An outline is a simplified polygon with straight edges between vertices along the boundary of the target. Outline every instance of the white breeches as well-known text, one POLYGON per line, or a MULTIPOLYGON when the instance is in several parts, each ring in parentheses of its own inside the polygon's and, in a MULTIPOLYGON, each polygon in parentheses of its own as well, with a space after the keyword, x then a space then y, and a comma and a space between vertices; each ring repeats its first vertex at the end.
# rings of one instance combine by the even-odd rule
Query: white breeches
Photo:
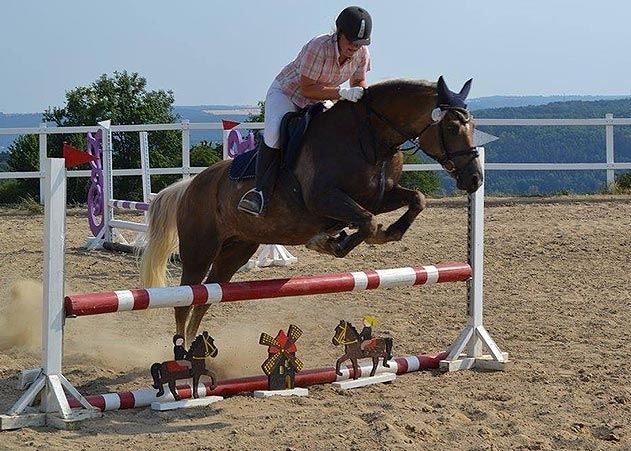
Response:
POLYGON ((290 99, 287 95, 283 93, 280 85, 275 79, 267 93, 265 103, 265 118, 264 141, 267 146, 272 148, 279 149, 281 145, 280 140, 280 131, 281 121, 284 115, 289 112, 293 112, 299 109, 290 99))

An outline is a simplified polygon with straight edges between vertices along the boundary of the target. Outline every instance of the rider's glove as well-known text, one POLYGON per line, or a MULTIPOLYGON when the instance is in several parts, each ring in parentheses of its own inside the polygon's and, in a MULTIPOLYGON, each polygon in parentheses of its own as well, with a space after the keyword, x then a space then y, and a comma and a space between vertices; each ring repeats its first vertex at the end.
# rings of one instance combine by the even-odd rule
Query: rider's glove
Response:
POLYGON ((364 92, 364 88, 360 87, 352 87, 348 88, 339 88, 339 92, 340 98, 353 102, 357 102, 362 97, 364 92))

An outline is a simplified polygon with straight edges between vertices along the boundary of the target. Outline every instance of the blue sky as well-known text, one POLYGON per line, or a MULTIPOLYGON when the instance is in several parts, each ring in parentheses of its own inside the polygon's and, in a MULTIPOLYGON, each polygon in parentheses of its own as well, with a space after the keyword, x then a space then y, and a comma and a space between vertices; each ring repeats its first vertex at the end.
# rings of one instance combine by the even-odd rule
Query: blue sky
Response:
MULTIPOLYGON (((3 0, 0 9, 0 112, 39 112, 50 106, 63 106, 67 90, 92 83, 99 75, 121 69, 139 73, 147 78, 150 89, 171 89, 178 105, 217 104, 254 104, 263 97, 270 82, 312 36, 332 31, 337 12, 353 3, 330 0, 205 1, 111 0, 100 2, 81 0, 38 1, 31 0, 3 0)), ((454 90, 470 77, 475 78, 471 97, 496 95, 609 94, 631 94, 631 3, 627 0, 596 1, 576 0, 475 0, 429 1, 366 0, 355 3, 369 10, 373 18, 372 70, 367 77, 369 83, 399 76, 435 80, 442 73, 454 90)))

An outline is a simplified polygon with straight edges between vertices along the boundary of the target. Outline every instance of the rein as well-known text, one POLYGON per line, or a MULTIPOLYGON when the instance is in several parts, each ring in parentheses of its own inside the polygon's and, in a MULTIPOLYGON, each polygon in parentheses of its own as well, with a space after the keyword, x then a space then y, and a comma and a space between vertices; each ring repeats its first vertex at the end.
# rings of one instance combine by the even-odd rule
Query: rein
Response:
POLYGON ((211 344, 205 336, 202 336, 203 343, 205 348, 205 352, 204 356, 193 356, 192 359, 197 360, 199 360, 207 358, 212 356, 212 354, 218 349, 212 344, 211 344))
POLYGON ((356 339, 352 341, 345 341, 348 325, 349 324, 345 322, 343 327, 340 329, 339 333, 335 335, 335 340, 337 341, 338 345, 346 345, 353 344, 358 342, 358 340, 356 339))
MULTIPOLYGON (((421 150, 420 141, 423 134, 432 126, 439 125, 439 133, 442 156, 435 159, 447 172, 458 175, 459 171, 453 160, 454 157, 467 155, 471 157, 468 163, 479 156, 476 146, 452 152, 446 144, 444 127, 442 126, 442 122, 445 116, 451 112, 456 113, 460 122, 464 124, 468 123, 472 117, 470 111, 464 108, 447 105, 439 105, 432 113, 432 121, 428 124, 417 134, 411 135, 403 131, 389 119, 371 106, 370 97, 368 96, 369 90, 365 90, 366 104, 366 109, 367 115, 360 128, 361 131, 367 126, 372 137, 373 145, 373 150, 372 161, 377 161, 377 140, 386 147, 384 142, 381 138, 376 136, 374 130, 370 125, 370 121, 372 114, 391 129, 404 138, 404 141, 410 141, 414 144, 411 148, 399 149, 407 151, 413 149, 412 155, 421 150), (437 117, 434 117, 434 111, 438 112, 437 117)), ((365 158, 370 161, 362 143, 360 138, 360 145, 365 158)))

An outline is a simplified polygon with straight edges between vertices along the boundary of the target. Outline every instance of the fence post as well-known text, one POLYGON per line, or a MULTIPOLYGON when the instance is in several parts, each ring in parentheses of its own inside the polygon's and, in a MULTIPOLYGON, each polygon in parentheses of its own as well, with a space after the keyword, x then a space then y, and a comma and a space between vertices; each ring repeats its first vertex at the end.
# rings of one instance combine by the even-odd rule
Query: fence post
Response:
POLYGON ((39 170, 40 174, 39 183, 39 197, 40 205, 44 205, 45 199, 45 186, 44 179, 46 175, 47 165, 47 135, 45 132, 47 127, 47 123, 41 123, 39 127, 39 170))
POLYGON ((615 179, 615 172, 611 165, 615 164, 614 149, 614 138, 613 117, 613 113, 607 113, 605 116, 606 127, 605 125, 606 133, 606 162, 608 166, 607 173, 607 189, 610 190, 612 189, 615 179))
POLYGON ((189 178, 191 173, 190 158, 190 120, 182 120, 182 166, 183 172, 182 174, 184 179, 189 178))

